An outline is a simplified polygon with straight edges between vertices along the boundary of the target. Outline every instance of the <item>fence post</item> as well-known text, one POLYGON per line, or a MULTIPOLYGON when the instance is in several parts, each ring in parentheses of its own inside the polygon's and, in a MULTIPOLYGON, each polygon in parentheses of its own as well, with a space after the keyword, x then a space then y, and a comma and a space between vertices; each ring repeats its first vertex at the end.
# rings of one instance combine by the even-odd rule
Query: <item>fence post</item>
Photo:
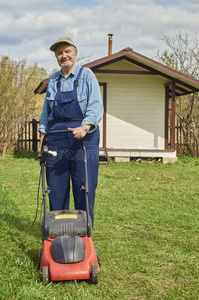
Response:
POLYGON ((33 137, 32 135, 33 145, 33 152, 37 152, 37 123, 38 123, 36 119, 33 119, 32 122, 32 126, 33 132, 32 130, 33 137))

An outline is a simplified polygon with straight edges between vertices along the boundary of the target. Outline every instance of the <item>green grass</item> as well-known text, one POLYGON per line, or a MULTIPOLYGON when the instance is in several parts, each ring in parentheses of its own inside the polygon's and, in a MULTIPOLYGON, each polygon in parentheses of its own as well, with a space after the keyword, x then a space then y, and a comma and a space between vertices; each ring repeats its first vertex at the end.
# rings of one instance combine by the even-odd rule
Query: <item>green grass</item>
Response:
POLYGON ((94 244, 98 246, 101 263, 98 286, 83 282, 66 282, 43 284, 37 268, 38 251, 41 246, 39 213, 33 228, 31 224, 35 218, 37 189, 40 171, 38 159, 33 155, 23 153, 16 155, 7 155, 4 159, 0 158, 0 224, 1 232, 0 243, 1 247, 0 266, 0 299, 103 299, 199 299, 199 172, 199 159, 182 157, 174 164, 161 165, 161 163, 151 164, 147 162, 140 164, 135 162, 106 165, 101 165, 99 172, 99 182, 96 197, 94 233, 94 244))

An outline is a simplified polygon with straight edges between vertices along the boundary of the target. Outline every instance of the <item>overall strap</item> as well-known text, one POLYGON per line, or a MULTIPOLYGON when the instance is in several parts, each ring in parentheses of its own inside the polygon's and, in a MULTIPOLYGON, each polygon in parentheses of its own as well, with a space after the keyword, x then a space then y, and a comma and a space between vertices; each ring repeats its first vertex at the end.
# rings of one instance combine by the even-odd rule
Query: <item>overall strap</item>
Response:
MULTIPOLYGON (((82 66, 79 70, 79 71, 76 78, 74 82, 74 88, 77 88, 78 86, 78 81, 81 75, 83 68, 82 66)), ((57 92, 60 92, 61 83, 61 79, 60 76, 57 82, 57 92)))
POLYGON ((74 82, 74 87, 76 87, 76 89, 78 85, 78 81, 81 75, 83 68, 82 66, 79 70, 79 71, 76 78, 74 82))
POLYGON ((57 92, 60 92, 61 83, 60 76, 57 82, 57 92))

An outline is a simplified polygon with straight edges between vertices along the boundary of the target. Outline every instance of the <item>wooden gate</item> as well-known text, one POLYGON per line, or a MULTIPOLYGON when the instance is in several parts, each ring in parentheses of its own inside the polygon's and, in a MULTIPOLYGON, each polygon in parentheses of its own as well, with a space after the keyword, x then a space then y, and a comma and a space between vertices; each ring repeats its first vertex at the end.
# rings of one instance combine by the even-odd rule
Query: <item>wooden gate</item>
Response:
POLYGON ((31 151, 36 152, 38 151, 39 137, 38 126, 39 128, 39 121, 35 120, 37 119, 32 119, 32 121, 26 121, 20 124, 18 124, 18 137, 16 150, 19 151, 31 151))

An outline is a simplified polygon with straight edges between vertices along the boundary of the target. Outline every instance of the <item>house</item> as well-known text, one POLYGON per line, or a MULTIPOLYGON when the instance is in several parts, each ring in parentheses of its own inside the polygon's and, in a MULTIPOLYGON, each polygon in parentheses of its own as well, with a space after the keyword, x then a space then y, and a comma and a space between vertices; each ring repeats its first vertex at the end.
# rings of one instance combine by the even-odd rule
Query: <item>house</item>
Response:
MULTIPOLYGON (((135 52, 130 48, 126 48, 118 52, 86 64, 83 66, 90 68, 95 74, 99 82, 101 90, 104 106, 104 116, 99 126, 101 134, 100 148, 102 155, 105 150, 109 157, 113 157, 119 160, 129 160, 134 157, 158 157, 162 158, 164 163, 171 161, 173 162, 177 161, 175 145, 175 97, 190 94, 199 91, 199 81, 193 78, 135 52), (171 132, 169 135, 169 123, 171 119, 171 132), (170 114, 169 105, 172 109, 170 114)), ((36 88, 35 93, 40 93, 45 92, 48 82, 47 78, 36 88)))

